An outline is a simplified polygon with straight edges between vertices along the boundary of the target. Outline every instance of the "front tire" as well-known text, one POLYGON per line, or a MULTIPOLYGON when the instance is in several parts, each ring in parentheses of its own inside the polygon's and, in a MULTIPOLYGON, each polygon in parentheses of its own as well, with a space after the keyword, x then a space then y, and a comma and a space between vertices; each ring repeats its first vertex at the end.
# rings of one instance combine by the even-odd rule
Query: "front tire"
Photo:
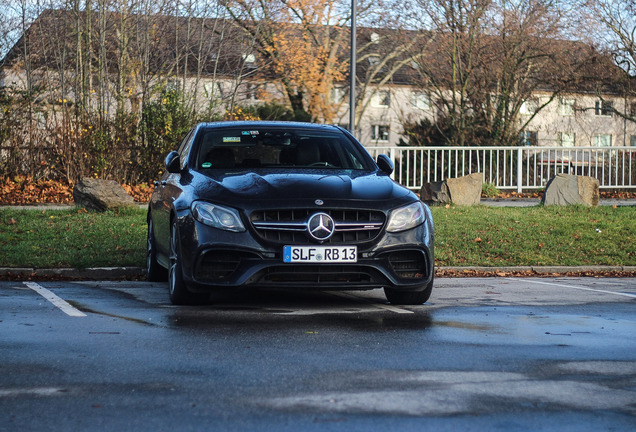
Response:
POLYGON ((168 270, 169 294, 172 304, 177 305, 194 305, 202 303, 207 298, 203 295, 193 293, 188 290, 187 286, 183 280, 182 273, 182 264, 178 254, 179 248, 178 230, 176 222, 173 222, 171 227, 170 244, 170 252, 169 256, 170 266, 168 270))
POLYGON ((430 297, 433 286, 434 276, 422 291, 402 291, 391 288, 384 287, 385 296, 390 303, 396 305, 420 305, 426 302, 430 297))

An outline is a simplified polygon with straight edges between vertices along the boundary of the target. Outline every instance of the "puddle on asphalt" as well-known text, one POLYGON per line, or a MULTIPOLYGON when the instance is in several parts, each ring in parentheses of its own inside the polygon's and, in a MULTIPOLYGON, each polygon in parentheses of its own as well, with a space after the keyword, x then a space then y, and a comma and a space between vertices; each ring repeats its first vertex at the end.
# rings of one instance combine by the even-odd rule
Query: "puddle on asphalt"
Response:
POLYGON ((630 340, 634 330, 634 320, 624 319, 619 316, 602 316, 578 315, 555 311, 554 313, 537 315, 530 309, 515 307, 510 308, 499 307, 493 308, 446 309, 434 311, 432 315, 433 329, 439 337, 455 342, 472 343, 480 343, 484 335, 488 337, 488 343, 494 343, 566 346, 591 346, 600 347, 613 345, 618 340, 630 340))
POLYGON ((335 313, 331 311, 323 313, 302 314, 295 310, 267 309, 252 311, 221 310, 217 308, 211 309, 189 308, 178 308, 172 310, 172 314, 168 319, 172 327, 180 329, 219 330, 230 330, 239 328, 243 331, 253 331, 262 332, 273 331, 277 332, 311 328, 316 329, 336 329, 346 331, 370 331, 416 330, 420 331, 429 329, 433 324, 429 313, 407 314, 397 314, 390 312, 377 310, 335 313))
POLYGON ((453 328, 463 329, 470 330, 485 331, 494 330, 494 327, 489 325, 477 324, 473 324, 464 322, 456 321, 440 321, 436 320, 432 322, 435 326, 439 326, 453 328))

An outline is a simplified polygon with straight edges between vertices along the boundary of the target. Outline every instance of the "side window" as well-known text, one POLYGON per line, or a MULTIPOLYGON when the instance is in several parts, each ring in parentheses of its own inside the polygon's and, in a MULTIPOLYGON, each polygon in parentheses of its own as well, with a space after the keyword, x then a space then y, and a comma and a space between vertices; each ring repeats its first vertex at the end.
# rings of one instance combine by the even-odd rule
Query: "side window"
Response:
POLYGON ((192 129, 186 136, 182 141, 179 146, 179 150, 178 150, 180 158, 181 164, 181 168, 184 169, 186 164, 188 154, 193 143, 194 139, 195 133, 194 134, 195 129, 192 129))

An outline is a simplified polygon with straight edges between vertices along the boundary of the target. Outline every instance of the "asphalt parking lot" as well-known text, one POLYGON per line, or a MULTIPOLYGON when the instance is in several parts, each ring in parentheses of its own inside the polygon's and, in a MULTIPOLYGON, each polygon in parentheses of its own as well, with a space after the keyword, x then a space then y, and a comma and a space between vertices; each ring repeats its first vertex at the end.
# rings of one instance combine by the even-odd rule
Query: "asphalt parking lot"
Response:
POLYGON ((262 291, 227 294, 201 307, 178 307, 170 305, 166 285, 143 282, 86 281, 82 282, 0 282, 0 430, 371 430, 492 430, 627 431, 636 429, 636 280, 629 278, 439 278, 429 302, 421 306, 397 307, 386 303, 382 291, 354 292, 316 292, 262 291))

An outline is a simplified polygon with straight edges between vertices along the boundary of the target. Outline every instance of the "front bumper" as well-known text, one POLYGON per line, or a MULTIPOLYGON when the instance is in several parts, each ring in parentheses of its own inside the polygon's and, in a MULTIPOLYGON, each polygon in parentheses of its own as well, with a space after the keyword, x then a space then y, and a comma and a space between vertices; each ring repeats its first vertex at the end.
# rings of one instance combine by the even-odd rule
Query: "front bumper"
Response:
POLYGON ((283 263, 283 246, 264 243, 249 231, 238 233, 223 231, 202 224, 188 216, 179 219, 180 249, 184 280, 192 291, 201 292, 217 289, 240 287, 260 287, 306 289, 359 290, 387 287, 402 290, 423 290, 432 279, 434 271, 433 240, 432 223, 425 223, 410 230, 398 233, 382 233, 372 244, 358 245, 358 259, 356 263, 283 263))

